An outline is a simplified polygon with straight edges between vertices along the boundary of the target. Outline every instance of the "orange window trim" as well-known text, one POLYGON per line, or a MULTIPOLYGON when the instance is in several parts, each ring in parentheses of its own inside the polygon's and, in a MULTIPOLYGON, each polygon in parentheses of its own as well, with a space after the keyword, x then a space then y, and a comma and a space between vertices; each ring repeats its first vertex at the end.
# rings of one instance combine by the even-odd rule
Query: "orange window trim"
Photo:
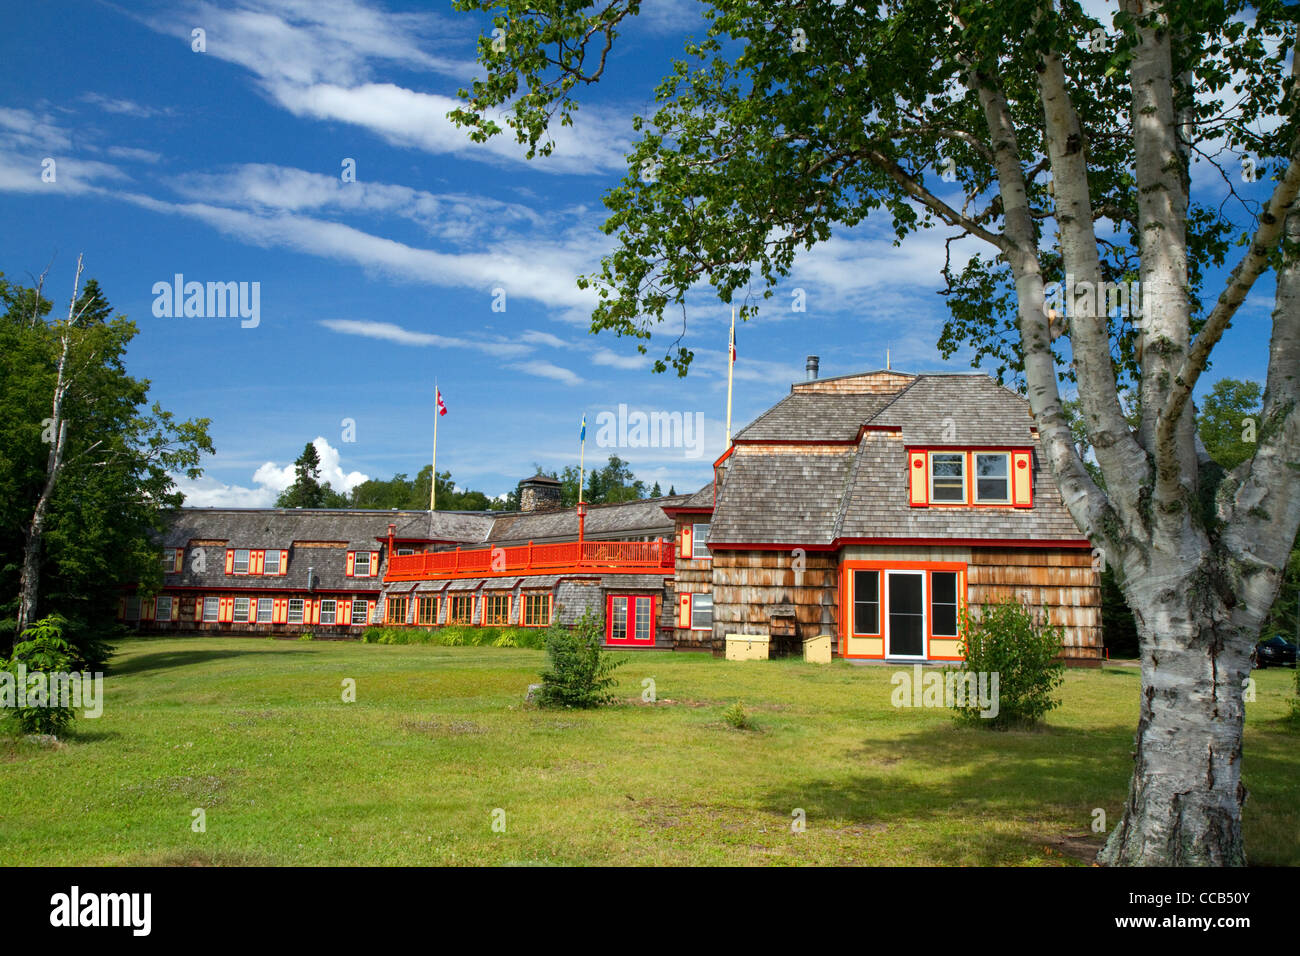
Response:
MULTIPOLYGON (((850 658, 869 658, 882 659, 885 655, 885 647, 879 655, 847 654, 847 638, 884 638, 887 611, 885 571, 926 571, 926 625, 924 637, 927 660, 960 661, 961 656, 942 656, 930 654, 930 646, 935 637, 933 633, 933 616, 928 605, 932 603, 931 572, 957 572, 958 615, 967 605, 967 564, 962 562, 927 562, 853 560, 842 562, 840 572, 840 614, 839 635, 845 640, 843 656, 850 658), (852 572, 859 570, 876 570, 881 572, 879 593, 880 599, 879 634, 861 635, 852 632, 853 593, 852 588, 852 572)), ((938 635, 938 640, 960 639, 960 634, 955 638, 950 635, 938 635)))

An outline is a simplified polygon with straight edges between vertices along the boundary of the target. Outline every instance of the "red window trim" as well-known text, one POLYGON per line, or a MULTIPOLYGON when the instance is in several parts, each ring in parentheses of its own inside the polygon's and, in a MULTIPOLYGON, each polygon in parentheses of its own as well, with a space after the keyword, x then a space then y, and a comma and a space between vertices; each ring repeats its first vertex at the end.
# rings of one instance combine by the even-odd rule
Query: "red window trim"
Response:
POLYGON ((657 638, 657 600, 654 594, 634 593, 625 593, 621 594, 607 594, 606 615, 606 643, 618 646, 653 646, 657 638), (648 641, 639 641, 635 639, 635 602, 639 599, 650 599, 649 636, 648 641), (628 601, 626 638, 616 642, 612 639, 614 614, 613 607, 616 598, 624 598, 628 601))

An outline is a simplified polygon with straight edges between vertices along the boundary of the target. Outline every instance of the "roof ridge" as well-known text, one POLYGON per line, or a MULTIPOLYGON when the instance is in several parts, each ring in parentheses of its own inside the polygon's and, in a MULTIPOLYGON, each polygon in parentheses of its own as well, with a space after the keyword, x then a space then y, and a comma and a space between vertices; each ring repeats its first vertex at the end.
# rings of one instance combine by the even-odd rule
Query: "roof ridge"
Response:
POLYGON ((869 424, 875 421, 896 402, 926 376, 922 375, 917 375, 906 385, 901 389, 873 415, 864 422, 863 425, 869 424))

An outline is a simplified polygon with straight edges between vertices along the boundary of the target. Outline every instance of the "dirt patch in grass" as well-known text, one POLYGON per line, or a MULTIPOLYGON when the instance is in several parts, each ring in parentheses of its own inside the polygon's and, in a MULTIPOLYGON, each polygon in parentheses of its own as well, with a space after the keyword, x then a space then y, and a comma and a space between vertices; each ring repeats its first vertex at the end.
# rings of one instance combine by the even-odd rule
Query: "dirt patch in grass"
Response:
POLYGON ((176 794, 197 806, 208 807, 218 805, 225 801, 225 792, 233 782, 244 774, 243 770, 233 769, 222 775, 189 775, 159 778, 141 783, 124 785, 121 789, 121 794, 128 799, 150 793, 176 794))
POLYGON ((468 720, 460 720, 444 721, 425 719, 406 720, 401 723, 402 729, 414 734, 434 736, 453 736, 488 733, 488 728, 468 720))
POLYGON ((242 851, 215 851, 192 848, 151 854, 141 857, 133 858, 131 862, 137 865, 171 867, 251 866, 267 865, 271 862, 269 858, 242 851))

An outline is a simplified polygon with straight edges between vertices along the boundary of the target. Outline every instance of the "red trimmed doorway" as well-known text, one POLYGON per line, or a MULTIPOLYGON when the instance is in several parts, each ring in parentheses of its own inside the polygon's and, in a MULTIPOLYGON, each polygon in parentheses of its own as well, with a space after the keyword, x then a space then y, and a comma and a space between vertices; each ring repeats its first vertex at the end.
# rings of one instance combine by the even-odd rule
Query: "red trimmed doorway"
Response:
POLYGON ((606 627, 606 644, 619 646, 655 646, 655 599, 654 595, 612 594, 607 596, 606 627))

